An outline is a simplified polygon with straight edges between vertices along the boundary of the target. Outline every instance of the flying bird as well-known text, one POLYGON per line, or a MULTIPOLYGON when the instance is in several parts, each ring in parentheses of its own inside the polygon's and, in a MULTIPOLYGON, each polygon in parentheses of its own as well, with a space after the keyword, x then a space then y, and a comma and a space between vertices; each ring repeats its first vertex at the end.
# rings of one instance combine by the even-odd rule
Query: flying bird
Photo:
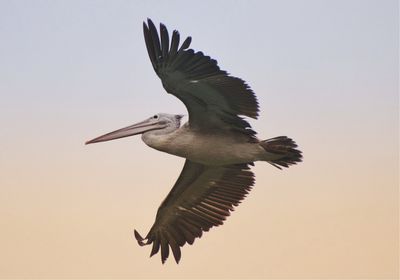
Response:
POLYGON ((175 29, 170 37, 166 27, 161 23, 158 31, 150 18, 143 25, 144 37, 147 50, 153 68, 160 79, 165 90, 182 101, 188 110, 189 120, 181 126, 181 114, 158 113, 136 124, 106 134, 86 142, 86 144, 95 143, 140 134, 143 141, 149 146, 160 151, 181 157, 186 159, 183 169, 173 188, 161 204, 157 212, 155 222, 144 239, 135 229, 134 234, 140 246, 152 244, 151 256, 161 251, 161 261, 165 262, 171 250, 177 264, 181 258, 181 247, 187 243, 192 245, 194 240, 213 227, 221 225, 226 218, 250 191, 255 182, 254 173, 249 169, 257 161, 265 161, 280 169, 302 161, 302 154, 293 140, 285 136, 281 136, 261 141, 244 117, 257 118, 259 114, 259 106, 254 92, 242 79, 232 76, 219 68, 217 61, 190 48, 191 37, 187 37, 180 45, 180 34, 175 29))

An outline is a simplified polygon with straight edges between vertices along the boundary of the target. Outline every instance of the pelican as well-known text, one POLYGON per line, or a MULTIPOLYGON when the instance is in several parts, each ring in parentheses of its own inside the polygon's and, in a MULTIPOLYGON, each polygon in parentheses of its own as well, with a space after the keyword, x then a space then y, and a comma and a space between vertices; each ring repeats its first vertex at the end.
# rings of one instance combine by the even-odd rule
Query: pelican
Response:
POLYGON ((106 141, 140 134, 143 141, 150 147, 186 159, 180 175, 172 189, 159 207, 154 224, 144 238, 135 230, 134 234, 139 246, 152 245, 150 257, 161 251, 161 262, 165 262, 171 250, 177 264, 181 258, 181 247, 187 243, 191 245, 195 239, 200 237, 212 227, 222 225, 226 218, 250 191, 255 182, 254 173, 249 169, 257 161, 264 161, 280 169, 302 161, 302 154, 293 140, 285 136, 276 137, 266 140, 261 140, 256 137, 256 133, 243 117, 257 118, 259 114, 259 106, 254 92, 242 79, 232 76, 219 68, 217 61, 190 48, 191 37, 187 37, 180 46, 180 33, 174 29, 171 38, 164 24, 160 23, 159 34, 152 20, 148 19, 143 25, 146 48, 153 68, 160 79, 165 90, 182 101, 188 110, 189 120, 181 126, 182 114, 158 113, 138 123, 103 135, 86 142, 88 144, 106 141))

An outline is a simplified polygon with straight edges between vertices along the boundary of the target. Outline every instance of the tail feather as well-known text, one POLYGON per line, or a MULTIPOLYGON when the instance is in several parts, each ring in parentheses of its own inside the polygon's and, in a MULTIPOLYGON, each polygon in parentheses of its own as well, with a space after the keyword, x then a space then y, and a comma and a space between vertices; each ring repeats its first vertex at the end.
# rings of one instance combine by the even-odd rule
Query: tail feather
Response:
POLYGON ((272 165, 280 169, 283 167, 288 167, 302 161, 302 152, 297 149, 297 145, 292 139, 285 136, 275 137, 270 139, 261 141, 260 144, 265 150, 269 155, 267 161, 272 165))

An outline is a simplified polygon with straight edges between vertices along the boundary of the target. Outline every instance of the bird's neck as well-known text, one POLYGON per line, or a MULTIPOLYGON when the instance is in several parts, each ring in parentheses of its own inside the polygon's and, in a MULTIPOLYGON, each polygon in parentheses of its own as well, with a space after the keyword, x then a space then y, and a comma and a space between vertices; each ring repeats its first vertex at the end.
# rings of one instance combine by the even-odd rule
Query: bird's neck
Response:
POLYGON ((171 131, 165 131, 165 129, 161 130, 157 130, 149 131, 145 133, 142 134, 142 139, 148 146, 161 151, 168 152, 168 148, 170 145, 171 141, 174 137, 176 129, 175 129, 171 131))

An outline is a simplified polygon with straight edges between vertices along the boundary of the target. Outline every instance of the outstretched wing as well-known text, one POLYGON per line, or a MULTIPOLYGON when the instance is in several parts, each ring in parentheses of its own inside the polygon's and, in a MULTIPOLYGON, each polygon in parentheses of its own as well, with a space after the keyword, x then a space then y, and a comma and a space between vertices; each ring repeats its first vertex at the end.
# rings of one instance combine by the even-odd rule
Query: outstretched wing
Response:
POLYGON ((167 28, 160 23, 160 37, 152 21, 148 18, 148 25, 143 22, 144 35, 147 49, 153 68, 162 81, 163 85, 167 92, 174 95, 184 103, 189 113, 189 123, 191 127, 210 129, 213 128, 235 130, 254 138, 255 133, 251 128, 248 122, 243 119, 239 115, 257 118, 258 114, 258 103, 255 95, 248 85, 241 79, 231 76, 225 71, 220 69, 216 60, 212 59, 201 52, 196 52, 189 48, 191 37, 187 37, 179 47, 180 36, 178 31, 174 30, 171 39, 171 44, 167 28))
POLYGON ((142 238, 139 233, 135 230, 135 236, 140 246, 153 244, 150 257, 158 252, 161 246, 161 259, 163 264, 168 257, 170 247, 177 263, 178 263, 181 257, 180 247, 184 246, 185 242, 192 245, 196 237, 201 237, 203 231, 208 231, 211 227, 221 225, 226 218, 233 210, 233 206, 237 206, 250 190, 255 181, 254 174, 250 171, 249 164, 241 164, 225 166, 208 166, 196 163, 186 160, 184 167, 177 181, 172 189, 159 208, 157 213, 155 222, 146 237, 142 238))

